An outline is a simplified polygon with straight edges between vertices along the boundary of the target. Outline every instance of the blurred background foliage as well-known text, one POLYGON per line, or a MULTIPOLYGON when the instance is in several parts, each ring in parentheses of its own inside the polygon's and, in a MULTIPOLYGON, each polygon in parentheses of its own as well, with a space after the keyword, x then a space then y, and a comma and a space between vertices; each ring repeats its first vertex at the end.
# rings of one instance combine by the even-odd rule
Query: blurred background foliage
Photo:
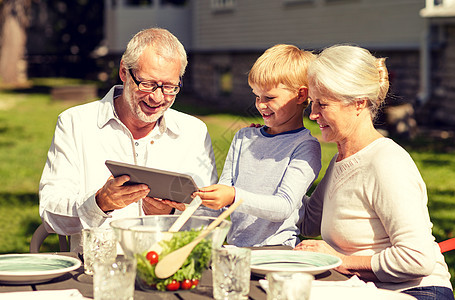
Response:
POLYGON ((98 56, 96 50, 102 43, 103 36, 104 0, 77 0, 73 1, 51 0, 35 0, 32 4, 31 16, 33 27, 28 28, 27 32, 28 38, 27 43, 29 67, 28 74, 32 77, 36 77, 42 74, 52 77, 70 77, 90 79, 97 79, 98 70, 97 61, 98 56))
POLYGON ((75 0, 71 1, 53 0, 0 0, 0 86, 23 86, 29 84, 27 77, 40 77, 44 75, 48 77, 66 77, 92 79, 98 79, 99 71, 105 68, 103 61, 99 59, 103 41, 104 0, 75 0))

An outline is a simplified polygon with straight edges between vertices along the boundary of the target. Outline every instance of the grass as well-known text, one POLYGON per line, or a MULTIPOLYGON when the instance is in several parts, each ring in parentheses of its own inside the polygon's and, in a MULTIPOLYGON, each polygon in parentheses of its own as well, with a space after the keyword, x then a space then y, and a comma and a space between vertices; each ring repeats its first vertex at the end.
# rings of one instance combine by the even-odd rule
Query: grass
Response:
MULTIPOLYGON (((28 252, 31 237, 35 229, 41 222, 38 211, 38 184, 46 159, 47 151, 50 145, 58 114, 75 103, 52 101, 46 89, 42 89, 43 93, 36 93, 28 91, 0 91, 0 162, 0 177, 3 183, 0 188, 0 253, 19 253, 28 252)), ((427 185, 431 218, 434 225, 433 232, 438 242, 455 236, 455 160, 453 140, 436 139, 426 135, 411 141, 398 141, 413 157, 427 185)), ((194 110, 194 107, 180 103, 177 98, 176 108, 198 115, 208 126, 217 161, 218 173, 222 170, 225 157, 233 135, 237 130, 254 122, 261 122, 259 118, 224 114, 211 114, 209 110, 194 110)), ((321 179, 330 160, 336 151, 335 145, 322 143, 323 163, 322 171, 316 183, 321 179)), ((58 241, 55 234, 45 241, 41 251, 58 251, 58 241)), ((455 253, 445 254, 453 278, 455 278, 455 253)), ((305 125, 319 138, 319 130, 313 121, 306 120, 305 125)), ((51 84, 62 84, 58 80, 52 79, 51 84)), ((49 84, 42 80, 40 84, 49 84)))

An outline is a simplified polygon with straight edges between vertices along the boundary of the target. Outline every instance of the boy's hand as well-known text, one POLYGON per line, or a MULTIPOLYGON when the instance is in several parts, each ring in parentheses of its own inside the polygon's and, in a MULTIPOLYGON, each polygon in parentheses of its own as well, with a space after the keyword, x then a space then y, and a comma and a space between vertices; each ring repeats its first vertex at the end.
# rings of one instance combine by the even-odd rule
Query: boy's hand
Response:
POLYGON ((219 184, 215 184, 201 189, 197 192, 193 193, 193 197, 197 195, 201 198, 203 205, 209 208, 217 210, 233 203, 235 198, 235 191, 234 187, 219 184))

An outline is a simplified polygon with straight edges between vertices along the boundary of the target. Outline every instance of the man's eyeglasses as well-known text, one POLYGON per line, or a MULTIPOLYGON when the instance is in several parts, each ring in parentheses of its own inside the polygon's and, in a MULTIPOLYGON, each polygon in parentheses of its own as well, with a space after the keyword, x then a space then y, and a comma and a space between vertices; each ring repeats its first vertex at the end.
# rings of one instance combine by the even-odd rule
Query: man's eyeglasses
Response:
POLYGON ((175 95, 179 92, 182 85, 181 79, 178 85, 164 84, 160 85, 154 82, 142 82, 137 80, 132 71, 132 69, 128 69, 131 76, 133 80, 136 84, 137 85, 139 90, 143 92, 150 93, 154 93, 157 88, 161 88, 162 93, 165 95, 175 95))

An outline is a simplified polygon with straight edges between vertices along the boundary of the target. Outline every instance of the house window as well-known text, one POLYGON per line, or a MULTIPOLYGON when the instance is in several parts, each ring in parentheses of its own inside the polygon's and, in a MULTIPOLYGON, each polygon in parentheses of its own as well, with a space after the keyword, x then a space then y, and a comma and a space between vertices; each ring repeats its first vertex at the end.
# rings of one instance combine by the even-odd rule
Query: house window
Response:
POLYGON ((228 68, 219 68, 217 73, 218 81, 217 83, 219 95, 223 96, 227 96, 231 94, 233 89, 233 76, 231 70, 228 68))
POLYGON ((213 86, 213 95, 217 97, 220 96, 228 96, 232 93, 233 89, 233 75, 231 70, 230 67, 215 65, 213 69, 214 73, 212 78, 213 82, 212 88, 213 86))
POLYGON ((235 0, 211 0, 211 6, 212 10, 230 10, 234 8, 235 4, 235 0))

